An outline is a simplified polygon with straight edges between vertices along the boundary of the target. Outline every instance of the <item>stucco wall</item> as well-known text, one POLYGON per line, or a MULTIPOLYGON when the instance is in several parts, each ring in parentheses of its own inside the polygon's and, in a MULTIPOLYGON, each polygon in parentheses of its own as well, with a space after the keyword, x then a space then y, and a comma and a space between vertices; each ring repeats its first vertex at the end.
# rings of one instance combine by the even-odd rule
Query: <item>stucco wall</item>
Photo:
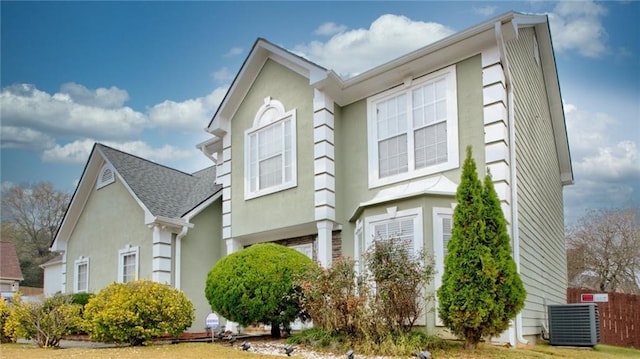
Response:
POLYGON ((144 212, 118 179, 114 183, 97 190, 93 189, 86 203, 68 243, 66 258, 66 293, 73 292, 74 282, 75 260, 82 256, 89 257, 89 292, 96 293, 109 284, 117 280, 118 270, 118 252, 127 245, 139 246, 139 279, 151 279, 152 231, 144 225, 144 212))
MULTIPOLYGON (((337 203, 336 214, 337 220, 343 227, 343 251, 345 255, 353 255, 353 234, 355 227, 354 223, 349 222, 350 217, 360 203, 370 200, 382 189, 400 185, 403 181, 374 189, 368 189, 367 120, 367 101, 364 99, 336 110, 335 131, 336 153, 336 199, 337 203)), ((459 150, 460 164, 464 161, 465 149, 468 144, 473 146, 476 163, 484 163, 484 140, 482 104, 482 81, 481 60, 479 55, 463 60, 456 64, 458 115, 459 150)), ((442 173, 452 181, 458 184, 461 172, 458 168, 442 173)), ((428 69, 428 73, 439 69, 428 69)), ((431 217, 431 211, 424 216, 431 217)), ((425 238, 426 242, 430 242, 430 238, 425 238)), ((431 228, 424 232, 431 233, 431 228)), ((479 170, 485 171, 480 165, 479 170)))
POLYGON ((205 327, 205 318, 212 311, 205 296, 205 285, 208 272, 217 261, 226 254, 225 244, 222 239, 221 208, 221 200, 219 199, 191 220, 194 226, 181 241, 180 289, 189 297, 195 308, 195 320, 189 331, 194 332, 203 332, 205 327))
POLYGON ((313 142, 313 92, 306 78, 268 59, 262 70, 257 77, 231 122, 232 131, 232 196, 232 237, 240 237, 247 234, 261 232, 314 221, 313 142), (281 102, 287 112, 296 108, 297 120, 297 187, 245 201, 244 196, 245 171, 244 166, 244 149, 245 131, 252 127, 256 114, 268 96, 281 102))

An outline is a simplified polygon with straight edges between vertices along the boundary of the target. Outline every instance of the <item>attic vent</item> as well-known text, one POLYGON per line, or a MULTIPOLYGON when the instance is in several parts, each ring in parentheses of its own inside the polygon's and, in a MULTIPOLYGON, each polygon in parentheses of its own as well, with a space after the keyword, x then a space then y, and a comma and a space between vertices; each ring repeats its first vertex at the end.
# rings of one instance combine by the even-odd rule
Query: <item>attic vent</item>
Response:
POLYGON ((115 175, 114 170, 111 165, 107 164, 105 164, 101 169, 99 175, 96 187, 96 189, 99 189, 105 186, 114 182, 115 180, 115 175))
POLYGON ((553 305, 548 306, 549 330, 550 334, 549 341, 551 345, 570 346, 595 346, 600 340, 600 332, 598 308, 596 304, 592 303, 585 303, 581 304, 553 305))

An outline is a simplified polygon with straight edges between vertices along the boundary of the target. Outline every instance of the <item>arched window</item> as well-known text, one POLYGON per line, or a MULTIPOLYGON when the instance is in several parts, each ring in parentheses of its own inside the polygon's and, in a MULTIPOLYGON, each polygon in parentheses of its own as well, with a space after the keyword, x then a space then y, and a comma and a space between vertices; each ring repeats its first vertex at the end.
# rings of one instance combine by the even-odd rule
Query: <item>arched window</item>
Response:
POLYGON ((282 103, 267 97, 255 116, 252 128, 248 129, 245 133, 245 200, 297 186, 296 159, 296 109, 286 112, 282 103))

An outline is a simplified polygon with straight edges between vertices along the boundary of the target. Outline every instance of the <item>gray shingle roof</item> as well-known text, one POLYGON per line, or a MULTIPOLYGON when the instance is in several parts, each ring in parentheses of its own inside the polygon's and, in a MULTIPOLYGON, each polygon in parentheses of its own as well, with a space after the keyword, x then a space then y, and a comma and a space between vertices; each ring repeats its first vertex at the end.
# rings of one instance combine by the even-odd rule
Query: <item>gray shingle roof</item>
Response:
POLYGON ((222 188, 215 184, 215 165, 192 174, 188 174, 112 148, 101 144, 96 144, 97 149, 104 155, 136 195, 153 215, 174 218, 179 218, 212 196, 222 188))

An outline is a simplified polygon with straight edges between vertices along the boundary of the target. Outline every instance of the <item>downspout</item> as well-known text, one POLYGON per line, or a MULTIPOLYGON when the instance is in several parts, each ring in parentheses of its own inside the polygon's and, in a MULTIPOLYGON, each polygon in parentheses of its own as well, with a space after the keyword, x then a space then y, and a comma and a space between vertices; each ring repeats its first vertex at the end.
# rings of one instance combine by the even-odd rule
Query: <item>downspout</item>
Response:
POLYGON ((175 281, 174 287, 177 289, 181 289, 181 242, 183 237, 187 234, 189 226, 189 220, 188 218, 182 228, 181 232, 176 236, 175 260, 175 278, 174 283, 175 281))
MULTIPOLYGON (((503 65, 507 91, 507 111, 509 135, 509 148, 511 204, 511 233, 513 244, 513 257, 519 275, 521 271, 520 264, 519 233, 517 185, 516 167, 515 130, 514 97, 510 71, 506 53, 506 48, 502 32, 502 25, 499 21, 494 24, 494 28, 501 61, 503 65)), ((526 345, 528 342, 522 335, 522 314, 521 311, 516 315, 515 322, 515 336, 518 342, 526 345)))

